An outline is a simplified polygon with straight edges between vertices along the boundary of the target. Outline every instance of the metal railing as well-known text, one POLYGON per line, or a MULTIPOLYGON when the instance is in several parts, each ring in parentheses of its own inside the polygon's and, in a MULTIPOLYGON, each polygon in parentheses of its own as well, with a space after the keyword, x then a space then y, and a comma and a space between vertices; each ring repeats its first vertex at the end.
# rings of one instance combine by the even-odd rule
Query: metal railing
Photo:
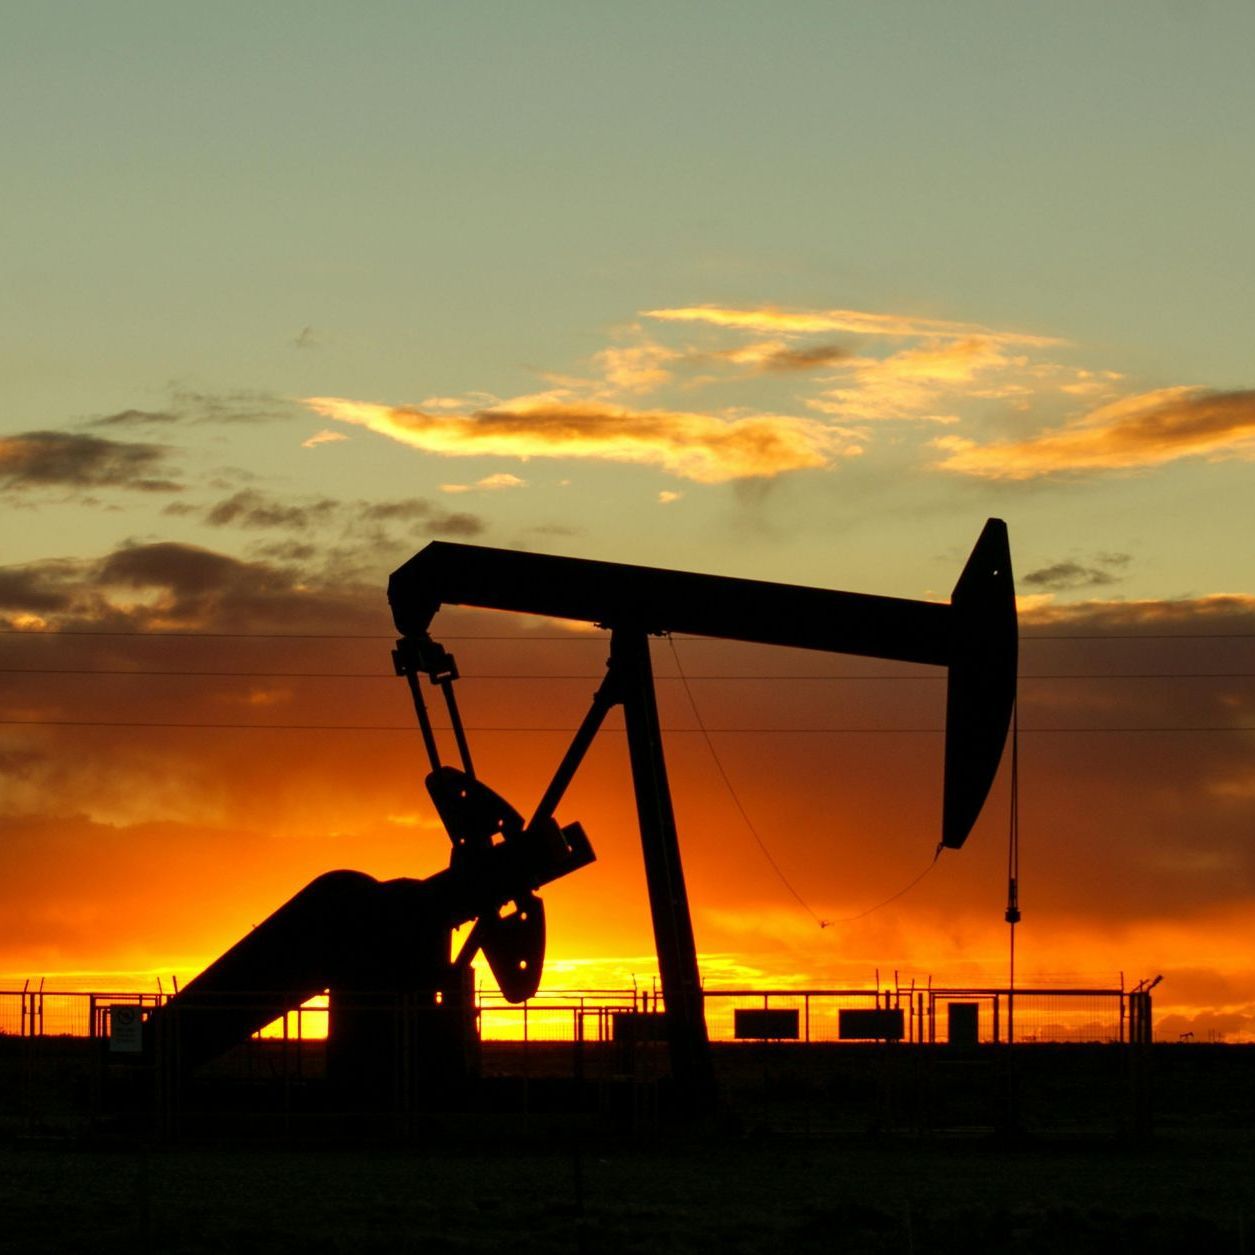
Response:
MULTIPOLYGON (((805 1044, 841 1041, 841 1012, 874 1010, 901 1013, 902 1041, 919 1044, 969 1044, 1091 1042, 1128 1042, 1149 1027, 1149 995, 1119 988, 1019 988, 913 987, 879 989, 741 989, 704 991, 709 1036, 713 1042, 736 1042, 737 1011, 780 1011, 792 1013, 797 1029, 786 1038, 805 1044)), ((622 1017, 648 1017, 664 1010, 660 994, 627 989, 548 991, 524 1004, 509 1004, 496 992, 480 991, 475 1003, 480 1035, 484 1041, 563 1042, 610 1042, 622 1017)), ((107 1037, 112 1006, 138 1007, 145 1012, 169 1001, 165 993, 48 991, 28 986, 22 990, 0 991, 0 1037, 107 1037)), ((310 1040, 326 1037, 329 1013, 325 996, 293 1009, 260 1032, 263 1037, 310 1040)))

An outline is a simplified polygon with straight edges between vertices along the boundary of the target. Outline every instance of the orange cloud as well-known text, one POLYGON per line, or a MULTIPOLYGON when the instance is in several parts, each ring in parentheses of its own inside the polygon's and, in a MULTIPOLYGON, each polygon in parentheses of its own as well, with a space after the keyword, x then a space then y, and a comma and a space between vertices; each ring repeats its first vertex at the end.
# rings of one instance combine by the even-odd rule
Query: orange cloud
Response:
POLYGON ((345 433, 332 430, 322 430, 301 443, 303 448, 313 448, 323 444, 343 441, 349 438, 345 433))
POLYGON ((808 403, 811 408, 853 420, 920 419, 937 422, 957 422, 957 416, 937 411, 939 400, 948 394, 1005 398, 1024 394, 1030 390, 1021 382, 1013 381, 1029 367, 1027 358, 1008 354, 993 336, 970 336, 959 340, 930 342, 918 348, 904 350, 884 358, 858 357, 836 365, 848 381, 808 403))
POLYGON ((671 372, 667 365, 683 355, 676 351, 655 343, 645 343, 607 348, 595 355, 595 360, 600 367, 607 383, 618 389, 628 392, 649 392, 671 380, 671 372))
POLYGON ((1096 409, 1075 423, 1019 441, 985 444, 950 435, 933 442, 947 454, 939 464, 942 469, 986 477, 1021 480, 1059 473, 1129 470, 1160 465, 1188 457, 1205 456, 1217 459, 1255 456, 1255 390, 1213 392, 1191 387, 1173 387, 1135 395, 1096 409))
POLYGON ((996 331, 974 324, 844 309, 820 310, 787 310, 770 306, 747 309, 704 305, 642 311, 642 316, 669 322, 698 322, 716 326, 772 334, 801 335, 834 332, 901 338, 950 338, 985 337, 1000 343, 1044 346, 1062 343, 1054 338, 996 331))
POLYGON ((478 489, 485 491, 495 491, 526 486, 526 480, 507 472, 498 472, 482 478, 474 484, 450 483, 440 484, 441 491, 451 494, 462 494, 478 489))
POLYGON ((332 397, 307 398, 305 403, 319 414, 357 425, 427 452, 451 456, 484 456, 585 458, 657 466, 677 476, 705 484, 754 477, 768 478, 788 471, 826 466, 841 450, 845 438, 817 420, 772 414, 727 418, 702 413, 662 410, 635 410, 594 401, 572 403, 541 395, 466 414, 432 414, 413 407, 396 407, 332 397))

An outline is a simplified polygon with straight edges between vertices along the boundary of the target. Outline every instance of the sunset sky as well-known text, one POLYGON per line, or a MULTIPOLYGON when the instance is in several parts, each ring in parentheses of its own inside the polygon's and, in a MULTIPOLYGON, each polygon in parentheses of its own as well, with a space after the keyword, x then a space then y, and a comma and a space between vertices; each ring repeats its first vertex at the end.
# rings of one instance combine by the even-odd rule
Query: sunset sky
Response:
MULTIPOLYGON (((1021 603, 1022 979, 1106 983, 1159 975, 1160 1032, 1255 1038, 1255 561, 1251 546, 1255 448, 1252 5, 1232 3, 687 3, 71 4, 56 0, 11 11, 0 53, 4 233, 0 237, 0 667, 0 988, 43 976, 64 988, 189 976, 322 870, 425 876, 447 861, 404 684, 390 677, 386 576, 432 538, 909 597, 945 600, 986 517, 1008 521, 1021 603)), ((897 970, 950 983, 1005 980, 1006 774, 971 839, 897 902, 854 920, 924 871, 939 836, 943 678, 929 669, 680 638, 654 650, 698 947, 710 986, 863 984, 897 970)), ((539 796, 605 665, 600 633, 485 613, 443 612, 433 630, 457 655, 480 774, 525 813, 539 796)), ((550 986, 649 980, 655 969, 623 736, 613 722, 559 812, 587 828, 599 862, 549 890, 550 986)))

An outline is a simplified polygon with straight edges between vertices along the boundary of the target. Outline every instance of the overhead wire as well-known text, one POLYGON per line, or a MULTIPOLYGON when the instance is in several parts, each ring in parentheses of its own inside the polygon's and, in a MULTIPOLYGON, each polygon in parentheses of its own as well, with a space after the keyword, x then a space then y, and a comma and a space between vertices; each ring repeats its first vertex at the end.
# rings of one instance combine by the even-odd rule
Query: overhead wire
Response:
MULTIPOLYGON (((118 728, 171 728, 215 730, 413 732, 412 726, 372 724, 178 722, 121 720, 88 720, 41 718, 0 718, 0 726, 46 726, 118 728)), ((781 736, 840 735, 943 735, 943 727, 881 727, 835 726, 804 728, 781 726, 722 726, 705 728, 669 727, 661 729, 671 735, 701 732, 781 736)), ((1020 729, 1025 735, 1067 734, 1155 734, 1255 733, 1255 725, 1171 725, 1105 727, 1063 726, 1020 729)), ((568 734, 576 730, 575 725, 467 725, 465 730, 486 733, 534 734, 539 733, 568 734)), ((612 733, 623 729, 608 727, 604 730, 612 733)), ((435 730, 452 730, 446 726, 435 730)))
POLYGON ((779 880, 822 930, 834 925, 857 922, 882 909, 902 897, 922 881, 936 865, 943 847, 939 842, 928 865, 907 884, 883 900, 852 916, 835 919, 822 918, 807 902, 788 878, 772 854, 745 808, 724 766, 702 718, 672 638, 668 636, 668 642, 691 709, 719 774, 747 828, 779 880))
MULTIPOLYGON (((62 629, 50 630, 2 627, 0 634, 35 639, 55 639, 61 637, 145 637, 171 639, 348 640, 396 640, 396 633, 263 632, 193 631, 168 629, 62 629)), ((1200 633, 1196 632, 1175 633, 1021 633, 1020 642, 1091 640, 1096 641, 1133 641, 1255 639, 1255 632, 1200 633)), ((462 642, 483 641, 605 643, 605 636, 571 632, 560 634, 442 634, 441 640, 462 642)), ((715 638, 677 634, 675 639, 713 642, 715 638)))
MULTIPOLYGON (((67 675, 99 675, 153 677, 292 678, 315 679, 397 679, 395 672, 281 671, 206 669, 136 668, 0 667, 0 674, 67 675)), ((859 673, 783 673, 763 674, 703 673, 687 675, 689 680, 714 681, 781 682, 812 681, 945 682, 946 674, 859 673)), ((1019 681, 1066 680, 1238 679, 1255 677, 1255 672, 1196 672, 1160 671, 1132 673, 1055 672, 1019 675, 1019 681)), ((565 673, 479 672, 464 670, 460 672, 465 678, 520 681, 581 680, 600 679, 601 672, 565 673)), ((679 680, 678 676, 660 675, 657 680, 679 680)))
POLYGON ((685 674, 673 639, 668 634, 667 639, 691 709, 716 768, 738 812, 762 854, 778 879, 803 909, 816 923, 821 930, 828 927, 829 921, 820 917, 798 891, 789 879, 767 846, 741 800, 725 769, 703 720, 685 674))
POLYGON ((1014 1043, 1014 1002, 1016 959, 1016 927, 1021 919, 1019 888, 1020 823, 1019 818, 1019 728, 1017 699, 1012 708, 1009 821, 1008 856, 1008 894, 1004 918, 1009 927, 1008 1014, 1007 1036, 1009 1045, 1014 1043))

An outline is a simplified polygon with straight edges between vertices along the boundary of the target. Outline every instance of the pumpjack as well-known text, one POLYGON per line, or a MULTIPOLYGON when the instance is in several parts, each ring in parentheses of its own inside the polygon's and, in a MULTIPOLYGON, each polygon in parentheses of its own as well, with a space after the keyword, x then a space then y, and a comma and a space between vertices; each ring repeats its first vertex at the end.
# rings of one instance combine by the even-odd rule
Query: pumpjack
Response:
POLYGON ((610 709, 622 706, 662 992, 672 1076, 687 1106, 702 1108, 714 1099, 714 1082, 698 964, 656 703, 649 637, 677 633, 948 667, 941 848, 961 848, 983 807, 1003 752, 1016 692, 1017 628, 1012 571, 1005 523, 988 520, 946 604, 447 543, 432 542, 392 574, 387 591, 399 637, 393 658, 396 671, 408 684, 429 765, 426 788, 451 841, 449 866, 427 878, 378 881, 360 872, 338 870, 317 878, 179 992, 153 1021, 179 1019, 179 1061, 184 1070, 208 1060, 316 994, 329 992, 328 1074, 359 1094, 398 1066, 394 1008, 418 1005, 428 1016, 409 1053, 429 1075, 418 1084, 442 1084, 458 1067, 469 1009, 470 962, 481 952, 507 1000, 522 1003, 538 990, 543 969, 547 924, 539 888, 594 861, 592 846, 579 823, 560 826, 554 814, 610 709), (441 606, 485 608, 596 625, 610 633, 606 676, 529 820, 477 776, 453 687, 459 676, 455 659, 429 633, 441 606), (444 763, 423 690, 423 679, 441 690, 461 765, 444 763), (474 921, 465 942, 451 958, 453 929, 474 921))

